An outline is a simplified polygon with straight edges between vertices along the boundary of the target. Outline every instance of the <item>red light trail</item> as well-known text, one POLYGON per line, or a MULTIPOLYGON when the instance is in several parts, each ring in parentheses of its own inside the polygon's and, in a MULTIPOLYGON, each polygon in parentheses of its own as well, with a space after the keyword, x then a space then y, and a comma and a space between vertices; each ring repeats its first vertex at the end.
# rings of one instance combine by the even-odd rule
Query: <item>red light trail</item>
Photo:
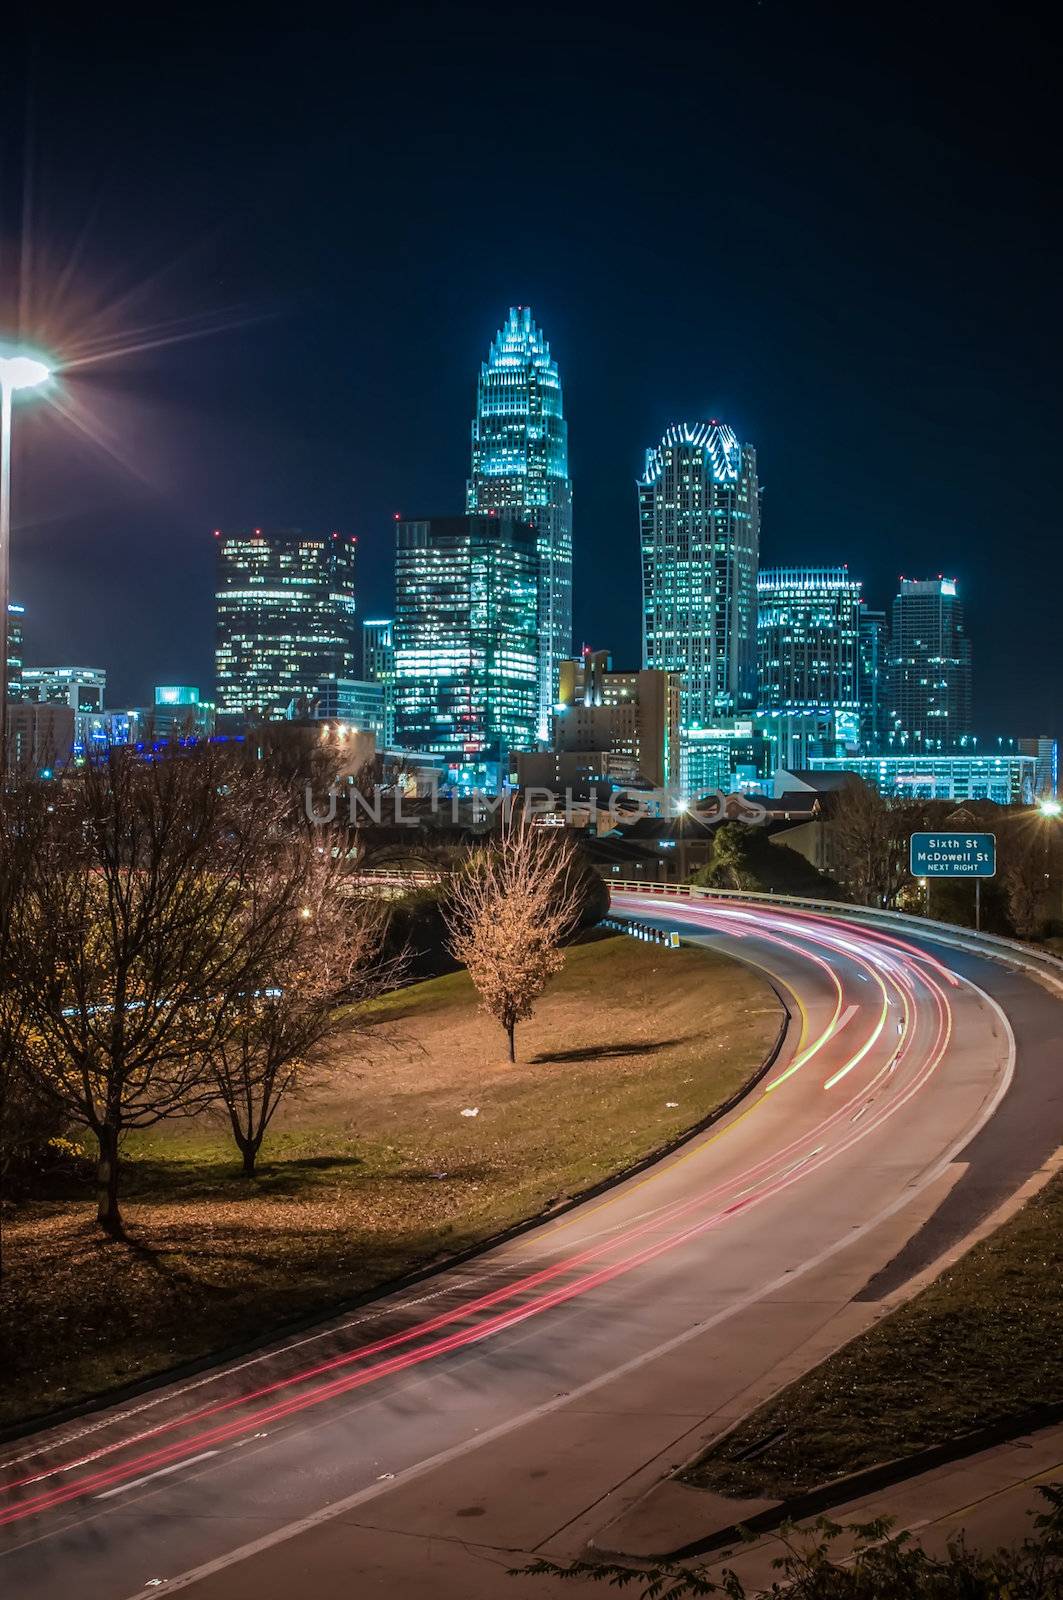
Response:
MULTIPOLYGON (((954 975, 922 950, 874 932, 862 949, 863 931, 834 918, 800 919, 801 937, 823 949, 838 950, 884 992, 890 983, 903 1004, 906 1023, 898 1043, 872 1077, 809 1129, 724 1181, 663 1208, 615 1236, 424 1321, 246 1393, 184 1415, 66 1463, 49 1466, 0 1487, 6 1496, 181 1429, 197 1431, 11 1504, 0 1515, 0 1525, 18 1521, 170 1465, 385 1378, 454 1352, 596 1289, 685 1244, 799 1182, 871 1134, 912 1099, 937 1068, 951 1036, 951 1009, 937 976, 955 984, 954 975), (935 1028, 930 1048, 915 1074, 871 1115, 865 1115, 879 1089, 902 1067, 914 1047, 918 984, 929 993, 935 1028), (674 1231, 566 1283, 554 1282, 666 1227, 674 1231), (729 1195, 729 1201, 698 1221, 675 1228, 692 1214, 729 1195), (850 1130, 828 1146, 819 1143, 849 1117, 850 1130), (283 1399, 270 1398, 323 1377, 326 1381, 283 1399), (443 1330, 474 1317, 483 1319, 435 1339, 443 1330), (232 1410, 249 1407, 245 1414, 208 1425, 232 1410), (343 1370, 381 1356, 371 1367, 353 1372, 343 1370), (779 1171, 780 1164, 803 1151, 800 1159, 779 1171)), ((833 1017, 819 1037, 798 1053, 797 1064, 804 1066, 835 1036, 844 996, 842 986, 825 957, 792 941, 793 916, 764 914, 764 908, 720 907, 682 902, 668 907, 681 921, 728 930, 728 922, 743 917, 754 919, 756 937, 781 946, 825 972, 838 997, 833 1017)), ((882 1030, 880 1021, 844 1066, 822 1085, 822 1093, 868 1054, 882 1030)), ((735 1120, 748 1116, 795 1070, 793 1064, 735 1120)), ((723 1138, 733 1122, 711 1137, 723 1138)))

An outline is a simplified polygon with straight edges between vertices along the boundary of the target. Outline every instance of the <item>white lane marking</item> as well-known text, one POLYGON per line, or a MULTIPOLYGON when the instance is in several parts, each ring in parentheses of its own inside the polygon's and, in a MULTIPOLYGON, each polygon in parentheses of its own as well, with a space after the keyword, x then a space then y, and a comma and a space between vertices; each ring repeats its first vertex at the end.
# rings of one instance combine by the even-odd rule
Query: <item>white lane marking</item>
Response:
POLYGON ((857 1012, 860 1009, 856 1003, 849 1005, 842 1013, 833 1031, 832 1038, 837 1036, 840 1032, 857 1012))
MULTIPOLYGON (((672 1352, 800 1278, 881 1225, 934 1183, 991 1118, 1010 1086, 1015 1071, 1016 1045, 1010 1022, 997 1001, 969 979, 962 980, 981 996, 1002 1020, 1009 1047, 1003 1071, 994 1091, 987 1096, 980 1116, 921 1177, 872 1218, 798 1266, 671 1339, 570 1392, 557 1397, 397 1473, 391 1483, 373 1485, 173 1578, 167 1588, 176 1592, 324 1524, 376 1498, 421 1477, 570 1404, 672 1352)), ((126 1600, 140 1600, 142 1588, 126 1600)))
POLYGON ((219 1451, 209 1450, 191 1457, 125 1483, 94 1496, 95 1500, 105 1500, 119 1494, 128 1492, 156 1479, 167 1476, 177 1471, 217 1455, 219 1451))
MULTIPOLYGON (((309 1344, 332 1338, 391 1314, 407 1312, 457 1291, 463 1291, 488 1282, 510 1267, 502 1261, 471 1277, 443 1282, 427 1294, 393 1303, 386 1297, 367 1303, 365 1309, 342 1323, 330 1322, 303 1337, 286 1344, 273 1344, 238 1364, 217 1368, 179 1387, 168 1386, 153 1393, 142 1404, 96 1416, 84 1427, 73 1433, 63 1432, 51 1438, 44 1431, 32 1437, 37 1441, 34 1448, 19 1456, 0 1458, 0 1469, 5 1470, 28 1461, 37 1460, 49 1450, 79 1441, 111 1426, 124 1423, 158 1406, 231 1377, 243 1371, 309 1344)), ((67 1472, 89 1463, 116 1448, 126 1448, 155 1431, 151 1428, 145 1433, 133 1434, 119 1441, 117 1446, 108 1445, 88 1455, 45 1469, 26 1481, 27 1485, 67 1472)))

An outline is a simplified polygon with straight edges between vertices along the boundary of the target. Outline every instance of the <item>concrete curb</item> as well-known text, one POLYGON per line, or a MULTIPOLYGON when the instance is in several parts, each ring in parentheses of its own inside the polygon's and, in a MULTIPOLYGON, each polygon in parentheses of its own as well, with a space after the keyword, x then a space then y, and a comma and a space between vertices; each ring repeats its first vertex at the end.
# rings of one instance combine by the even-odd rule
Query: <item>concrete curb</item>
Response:
POLYGON ((463 1265, 615 1188, 652 1167, 692 1141, 733 1111, 772 1069, 782 1049, 793 1017, 781 990, 767 975, 762 976, 781 1006, 782 1015, 777 1035, 766 1057, 730 1097, 696 1123, 633 1164, 487 1238, 404 1275, 386 1281, 358 1295, 332 1302, 312 1313, 271 1326, 266 1336, 241 1341, 79 1401, 0 1427, 1 1446, 128 1401, 256 1351, 267 1350, 290 1335, 311 1329, 410 1287, 414 1287, 457 1266, 463 1265))
POLYGON ((742 1542, 744 1533, 760 1534, 775 1531, 782 1523, 802 1520, 954 1462, 1063 1421, 1063 1402, 1055 1402, 1008 1418, 909 1456, 878 1464, 785 1500, 740 1522, 718 1529, 705 1537, 648 1559, 685 1561, 742 1542))
MULTIPOLYGON (((847 1501, 906 1480, 939 1465, 943 1465, 1063 1420, 1063 1402, 1047 1404, 904 1457, 881 1463, 795 1496, 657 1556, 639 1555, 638 1559, 678 1560, 740 1542, 742 1529, 757 1533, 771 1531, 785 1521, 815 1515, 847 1501)), ((869 1313, 877 1305, 878 1313, 868 1325, 845 1338, 734 1418, 711 1440, 711 1449, 796 1383, 923 1291, 978 1243, 998 1230, 1063 1169, 1062 1146, 1025 1183, 934 1262, 879 1302, 867 1302, 869 1313)), ((652 1495, 660 1484, 674 1482, 696 1493, 705 1493, 698 1485, 686 1483, 681 1474, 706 1454, 704 1444, 682 1466, 661 1478, 642 1498, 652 1495)), ((621 1548, 611 1546, 609 1553, 623 1555, 621 1548)))

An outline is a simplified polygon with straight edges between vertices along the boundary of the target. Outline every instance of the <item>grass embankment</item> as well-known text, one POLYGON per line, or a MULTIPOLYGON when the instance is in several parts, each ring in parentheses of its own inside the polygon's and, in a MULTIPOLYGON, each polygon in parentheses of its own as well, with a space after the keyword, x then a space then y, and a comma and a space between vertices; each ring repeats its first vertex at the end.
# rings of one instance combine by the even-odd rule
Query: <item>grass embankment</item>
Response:
POLYGON ((169 1123, 126 1140, 123 1206, 129 1239, 106 1243, 92 1225, 92 1196, 85 1188, 16 1212, 7 1229, 0 1320, 6 1332, 0 1422, 44 1411, 268 1331, 288 1319, 311 1314, 480 1240, 640 1159, 701 1119, 745 1081, 771 1046, 781 1017, 774 995, 747 969, 697 949, 670 951, 615 936, 574 947, 530 1022, 517 1029, 518 1065, 507 1064, 504 1033, 480 1012, 463 971, 401 990, 368 1008, 369 1034, 337 1033, 312 1088, 283 1107, 263 1150, 258 1181, 243 1180, 226 1130, 215 1118, 169 1123))
POLYGON ((1063 1176, 1057 1176, 1002 1228, 974 1248, 927 1289, 761 1408, 684 1475, 689 1482, 725 1495, 783 1498, 884 1460, 899 1458, 1044 1403, 1063 1400, 1063 1297, 1060 1293, 1059 1242, 1063 1232, 1063 1176), (777 1441, 744 1462, 733 1458, 782 1429, 777 1441))

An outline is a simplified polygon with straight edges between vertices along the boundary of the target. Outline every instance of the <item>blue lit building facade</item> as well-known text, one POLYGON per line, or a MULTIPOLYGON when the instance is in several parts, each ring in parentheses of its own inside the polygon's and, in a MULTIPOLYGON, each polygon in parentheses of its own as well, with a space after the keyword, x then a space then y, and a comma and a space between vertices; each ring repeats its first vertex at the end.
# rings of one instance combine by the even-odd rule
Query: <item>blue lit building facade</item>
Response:
POLYGON ((902 580, 893 604, 888 677, 888 740, 891 750, 944 751, 972 733, 972 668, 971 643, 965 632, 963 612, 955 579, 902 580))
POLYGON ((7 661, 7 700, 12 701, 21 700, 23 693, 24 622, 25 608, 21 603, 9 602, 6 635, 7 661))
POLYGON ((711 421, 670 426, 658 446, 647 451, 645 472, 638 486, 643 585, 643 665, 681 674, 681 762, 685 789, 700 787, 698 776, 689 769, 690 733, 754 712, 757 693, 757 572, 759 549, 760 497, 754 448, 740 443, 730 426, 711 421))
POLYGON ((403 521, 396 524, 396 601, 394 622, 396 735, 399 746, 447 758, 452 783, 465 787, 496 788, 508 775, 510 752, 536 744, 539 707, 539 582, 541 535, 537 529, 505 513, 403 521))
POLYGON ((873 753, 883 748, 887 730, 889 630, 885 611, 872 609, 861 601, 859 626, 860 745, 864 753, 873 753))
POLYGON ((378 739, 384 748, 393 748, 396 739, 395 720, 395 655, 393 618, 381 619, 367 619, 363 621, 363 681, 380 686, 382 702, 382 724, 378 739))
POLYGON ((858 749, 860 738, 859 642, 860 582, 851 578, 846 566, 761 569, 757 579, 758 613, 758 698, 761 723, 777 737, 781 766, 802 768, 811 754, 832 755, 858 749))
POLYGON ((307 712, 321 682, 332 677, 352 678, 356 673, 355 614, 355 538, 339 534, 310 535, 295 531, 266 533, 259 529, 235 534, 215 533, 217 556, 216 611, 216 679, 218 714, 274 719, 307 712))
POLYGON ((472 425, 471 473, 467 483, 466 508, 469 513, 509 512, 536 529, 540 569, 539 589, 536 739, 548 739, 560 663, 572 653, 572 492, 568 461, 568 443, 558 366, 529 308, 512 308, 479 372, 476 415, 472 425))
POLYGON ((1040 768, 1037 754, 978 752, 973 746, 964 753, 948 754, 911 752, 831 758, 811 757, 808 762, 809 771, 854 773, 885 795, 917 799, 935 799, 952 801, 989 800, 1001 805, 1030 804, 1037 798, 1040 768))
POLYGON ((335 722, 347 729, 373 733, 378 748, 390 748, 385 738, 385 693, 383 684, 366 680, 337 678, 323 681, 311 713, 315 720, 335 722))

